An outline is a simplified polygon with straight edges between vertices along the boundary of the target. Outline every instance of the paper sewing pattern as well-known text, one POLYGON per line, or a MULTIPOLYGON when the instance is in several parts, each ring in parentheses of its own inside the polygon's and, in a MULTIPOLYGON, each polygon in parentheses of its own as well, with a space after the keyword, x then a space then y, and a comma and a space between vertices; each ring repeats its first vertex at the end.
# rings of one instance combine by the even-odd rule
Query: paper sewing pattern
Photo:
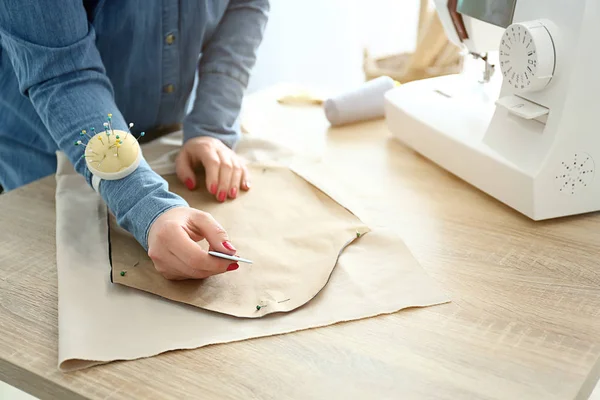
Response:
MULTIPOLYGON (((421 267, 401 238, 394 231, 377 227, 347 248, 341 255, 328 283, 315 298, 292 313, 277 313, 261 318, 239 318, 208 311, 110 282, 110 270, 107 210, 102 200, 74 170, 66 156, 59 152, 57 156, 56 192, 58 303, 58 368, 62 371, 72 371, 120 360, 133 360, 157 355, 172 350, 195 349, 214 344, 235 342, 315 328, 392 313, 411 307, 426 307, 450 302, 448 295, 421 267), (115 338, 136 338, 136 340, 115 340, 115 338)), ((243 137, 237 149, 249 162, 275 161, 279 163, 313 157, 299 152, 295 142, 293 151, 265 138, 248 135, 243 137)), ((174 158, 182 142, 182 131, 143 146, 144 156, 151 166, 162 174, 174 173, 174 158)), ((317 170, 304 168, 302 175, 322 188, 324 182, 330 182, 325 190, 344 206, 348 201, 347 195, 339 192, 337 176, 317 165, 317 170)), ((354 195, 364 190, 365 182, 357 182, 354 195)))
MULTIPOLYGON (((250 192, 242 192, 235 201, 218 202, 204 188, 189 192, 173 174, 165 176, 171 190, 186 199, 190 206, 210 213, 224 227, 241 257, 253 260, 251 265, 241 264, 238 269, 201 280, 168 281, 156 271, 151 260, 131 235, 116 226, 116 222, 112 218, 110 232, 112 268, 112 279, 114 283, 149 292, 164 298, 236 317, 254 318, 278 312, 288 312, 304 305, 315 297, 327 283, 342 251, 370 229, 357 217, 316 186, 288 167, 264 164, 248 166, 253 180, 250 192)), ((207 241, 198 244, 208 251, 207 241)))

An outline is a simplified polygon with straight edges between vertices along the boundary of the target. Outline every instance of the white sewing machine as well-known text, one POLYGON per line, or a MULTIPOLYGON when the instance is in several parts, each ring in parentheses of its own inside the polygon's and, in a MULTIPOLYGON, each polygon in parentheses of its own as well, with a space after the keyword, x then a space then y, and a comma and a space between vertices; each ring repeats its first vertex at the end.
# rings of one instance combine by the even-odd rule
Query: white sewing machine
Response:
POLYGON ((600 0, 435 0, 436 8, 449 39, 472 53, 483 54, 491 50, 490 57, 496 56, 499 66, 494 73, 487 62, 483 78, 466 73, 411 82, 389 91, 386 96, 386 119, 389 127, 395 137, 445 169, 534 220, 539 220, 600 210, 600 181, 595 178, 595 162, 600 159, 600 131, 596 117, 600 115, 600 47, 594 44, 600 37, 600 0))

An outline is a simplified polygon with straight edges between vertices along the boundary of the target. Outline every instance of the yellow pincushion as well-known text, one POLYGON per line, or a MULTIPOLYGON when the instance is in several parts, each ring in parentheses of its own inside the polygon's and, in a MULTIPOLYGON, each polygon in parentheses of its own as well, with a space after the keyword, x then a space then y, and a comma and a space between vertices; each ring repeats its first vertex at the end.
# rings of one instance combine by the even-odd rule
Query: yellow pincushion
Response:
POLYGON ((102 179, 111 180, 120 179, 132 173, 137 167, 141 159, 141 149, 138 142, 131 133, 118 130, 108 130, 98 133, 90 139, 86 145, 85 154, 86 163, 92 174, 102 179))

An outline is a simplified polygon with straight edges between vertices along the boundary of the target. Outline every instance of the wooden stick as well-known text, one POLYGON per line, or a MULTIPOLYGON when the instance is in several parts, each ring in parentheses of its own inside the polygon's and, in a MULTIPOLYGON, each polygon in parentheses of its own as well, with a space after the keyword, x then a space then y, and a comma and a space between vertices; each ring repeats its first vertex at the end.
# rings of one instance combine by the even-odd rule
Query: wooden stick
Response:
POLYGON ((409 61, 407 67, 409 69, 423 69, 432 65, 436 57, 442 49, 447 40, 442 24, 436 12, 435 11, 430 14, 422 39, 418 43, 415 51, 409 61))
POLYGON ((427 21, 429 21, 430 14, 429 7, 429 0, 420 0, 419 18, 418 22, 417 33, 417 44, 421 41, 427 21))
POLYGON ((454 64, 457 59, 457 55, 460 56, 460 52, 459 48, 449 41, 447 42, 442 50, 438 55, 434 62, 433 66, 438 67, 448 66, 454 64))

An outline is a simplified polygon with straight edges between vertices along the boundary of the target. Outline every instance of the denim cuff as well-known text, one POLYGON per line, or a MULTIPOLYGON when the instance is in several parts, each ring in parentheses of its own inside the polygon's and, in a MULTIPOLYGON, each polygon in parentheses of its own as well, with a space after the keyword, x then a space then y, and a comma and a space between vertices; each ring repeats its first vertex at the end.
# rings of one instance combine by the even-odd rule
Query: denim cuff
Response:
POLYGON ((100 192, 101 196, 115 216, 119 225, 131 233, 146 251, 148 251, 148 236, 151 226, 160 215, 169 210, 176 207, 185 207, 189 205, 184 199, 168 190, 168 183, 151 169, 144 159, 137 170, 123 179, 111 181, 103 180, 100 186, 100 192))

